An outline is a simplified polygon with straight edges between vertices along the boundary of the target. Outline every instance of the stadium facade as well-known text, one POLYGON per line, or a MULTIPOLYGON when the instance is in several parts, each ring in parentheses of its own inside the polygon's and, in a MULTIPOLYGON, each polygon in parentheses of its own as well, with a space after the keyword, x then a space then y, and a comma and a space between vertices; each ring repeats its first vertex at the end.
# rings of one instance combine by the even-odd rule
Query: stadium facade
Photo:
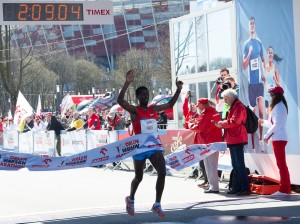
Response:
POLYGON ((159 42, 169 36, 169 20, 189 13, 190 5, 188 0, 127 0, 113 0, 114 20, 114 25, 61 25, 25 26, 20 28, 12 37, 13 44, 17 47, 29 47, 33 45, 36 48, 48 49, 50 51, 66 51, 69 55, 76 56, 94 56, 99 63, 108 71, 114 69, 114 61, 116 56, 125 52, 133 48, 140 49, 149 49, 159 47, 159 42))

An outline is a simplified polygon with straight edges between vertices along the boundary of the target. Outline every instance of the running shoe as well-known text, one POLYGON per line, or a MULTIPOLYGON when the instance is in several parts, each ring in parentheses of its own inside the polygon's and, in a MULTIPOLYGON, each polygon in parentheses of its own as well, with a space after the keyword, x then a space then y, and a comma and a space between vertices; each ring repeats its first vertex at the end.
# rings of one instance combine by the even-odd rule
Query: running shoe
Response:
POLYGON ((157 206, 154 204, 151 210, 153 210, 151 211, 155 213, 161 218, 166 218, 166 215, 159 204, 159 206, 157 206))
POLYGON ((134 216, 135 212, 134 211, 134 201, 131 200, 129 196, 128 195, 125 199, 126 205, 126 210, 129 215, 134 216))

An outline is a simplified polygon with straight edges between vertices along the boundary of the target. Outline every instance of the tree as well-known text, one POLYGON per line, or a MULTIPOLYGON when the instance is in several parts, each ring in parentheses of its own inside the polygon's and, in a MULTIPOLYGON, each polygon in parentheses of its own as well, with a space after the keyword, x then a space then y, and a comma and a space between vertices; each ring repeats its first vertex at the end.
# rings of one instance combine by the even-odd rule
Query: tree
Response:
POLYGON ((97 89, 101 89, 101 81, 105 75, 103 71, 102 71, 94 64, 86 60, 80 59, 82 60, 76 60, 75 63, 76 78, 74 84, 74 90, 77 92, 84 93, 88 93, 89 90, 90 92, 93 86, 97 89))
POLYGON ((134 96, 134 91, 137 87, 141 86, 145 86, 151 89, 153 85, 153 78, 154 72, 153 68, 155 67, 155 61, 153 57, 154 55, 149 52, 145 50, 140 50, 132 49, 119 57, 116 62, 117 66, 117 70, 114 71, 113 75, 117 85, 122 86, 125 81, 125 75, 128 70, 133 69, 135 72, 135 78, 131 86, 128 90, 127 95, 127 100, 132 101, 136 101, 133 96, 134 96))
POLYGON ((75 63, 75 59, 64 52, 60 53, 57 53, 50 56, 44 59, 45 60, 45 64, 47 68, 57 74, 58 78, 56 84, 60 85, 59 94, 59 100, 62 99, 63 92, 64 90, 69 91, 71 91, 72 87, 72 85, 71 84, 75 82, 76 76, 75 63))
MULTIPOLYGON (((18 31, 19 27, 7 26, 8 25, 2 26, 0 24, 0 73, 2 88, 9 96, 11 104, 11 109, 12 113, 14 113, 16 105, 18 93, 21 88, 31 82, 32 82, 32 79, 27 79, 27 82, 23 82, 28 74, 29 73, 23 72, 26 68, 31 66, 35 62, 31 59, 33 59, 34 47, 35 42, 30 38, 36 35, 39 29, 39 28, 31 31, 22 33, 23 37, 21 40, 15 40, 16 45, 14 47, 12 44, 12 35, 18 31)), ((36 70, 36 75, 33 79, 40 73, 36 70)))

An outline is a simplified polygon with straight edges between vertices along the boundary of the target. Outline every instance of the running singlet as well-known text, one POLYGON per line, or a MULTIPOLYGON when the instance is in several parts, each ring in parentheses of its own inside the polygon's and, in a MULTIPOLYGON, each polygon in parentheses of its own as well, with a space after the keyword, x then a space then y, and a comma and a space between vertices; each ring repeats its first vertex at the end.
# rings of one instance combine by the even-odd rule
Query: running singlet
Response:
POLYGON ((261 41, 259 39, 255 38, 256 39, 250 39, 245 42, 244 46, 244 50, 243 54, 244 58, 246 58, 248 54, 250 46, 252 46, 252 54, 251 52, 248 68, 248 79, 250 84, 258 84, 262 82, 261 78, 260 59, 263 55, 263 50, 261 41))
POLYGON ((156 132, 154 131, 157 130, 157 125, 156 121, 158 118, 158 113, 154 111, 151 107, 148 107, 148 109, 144 109, 139 106, 136 107, 138 111, 137 116, 134 122, 133 123, 133 129, 135 134, 150 133, 156 132), (150 130, 151 128, 152 130, 152 131, 150 130))

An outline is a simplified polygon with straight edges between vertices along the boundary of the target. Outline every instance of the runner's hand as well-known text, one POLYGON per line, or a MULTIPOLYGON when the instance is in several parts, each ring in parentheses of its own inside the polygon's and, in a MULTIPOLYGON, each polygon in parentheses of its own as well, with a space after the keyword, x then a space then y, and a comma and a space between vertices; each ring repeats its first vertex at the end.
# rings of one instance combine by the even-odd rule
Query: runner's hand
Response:
POLYGON ((130 83, 134 80, 134 71, 133 70, 129 70, 126 74, 126 81, 130 83))

